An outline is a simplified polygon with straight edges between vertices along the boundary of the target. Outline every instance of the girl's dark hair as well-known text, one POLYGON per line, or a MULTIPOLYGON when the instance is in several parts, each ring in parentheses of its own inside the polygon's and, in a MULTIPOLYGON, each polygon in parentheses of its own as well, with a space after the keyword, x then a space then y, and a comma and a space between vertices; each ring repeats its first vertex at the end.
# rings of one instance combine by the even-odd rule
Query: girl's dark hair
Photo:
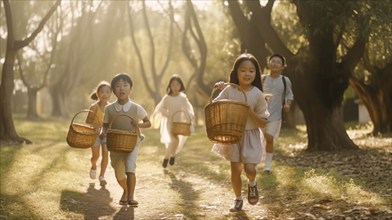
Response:
POLYGON ((111 90, 111 85, 106 81, 101 81, 97 86, 95 90, 90 96, 91 99, 94 100, 98 100, 98 98, 96 94, 98 91, 99 93, 99 90, 105 86, 109 87, 111 90))
POLYGON ((282 65, 285 66, 286 66, 286 61, 284 57, 285 56, 283 56, 279 54, 274 54, 270 56, 268 60, 269 61, 271 61, 272 58, 277 57, 281 59, 282 61, 282 65))
POLYGON ((130 76, 126 73, 118 73, 118 74, 114 76, 111 82, 111 87, 114 88, 118 81, 122 80, 127 82, 129 83, 131 88, 133 87, 133 82, 130 76))
POLYGON ((254 64, 256 71, 255 79, 252 83, 252 85, 256 87, 262 91, 261 76, 261 72, 258 60, 251 54, 249 53, 244 53, 240 55, 239 55, 235 61, 235 62, 231 71, 230 78, 230 83, 234 83, 238 85, 239 83, 237 71, 242 62, 249 60, 250 61, 254 64))
POLYGON ((166 89, 167 94, 171 95, 174 92, 172 91, 170 86, 173 81, 175 80, 180 83, 181 86, 179 92, 185 92, 185 87, 183 82, 179 76, 177 75, 173 75, 170 79, 168 85, 166 89))

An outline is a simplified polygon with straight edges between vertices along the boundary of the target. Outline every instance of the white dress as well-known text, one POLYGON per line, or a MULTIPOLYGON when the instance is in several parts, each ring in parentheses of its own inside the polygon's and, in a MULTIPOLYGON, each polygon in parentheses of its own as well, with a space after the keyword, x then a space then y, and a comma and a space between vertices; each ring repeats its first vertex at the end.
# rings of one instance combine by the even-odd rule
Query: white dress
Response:
MULTIPOLYGON (((161 143, 165 143, 166 147, 173 141, 174 137, 171 131, 173 119, 174 117, 178 121, 191 123, 191 132, 195 131, 194 130, 194 110, 185 93, 180 92, 178 96, 165 95, 157 105, 154 110, 152 116, 153 126, 157 128, 160 124, 161 143)), ((187 136, 178 135, 179 143, 177 147, 176 152, 177 153, 181 150, 187 139, 187 136)))
MULTIPOLYGON (((218 155, 232 162, 251 163, 256 164, 260 163, 263 154, 264 144, 264 138, 263 134, 259 128, 257 123, 248 117, 245 128, 244 134, 242 138, 238 143, 232 144, 224 144, 218 143, 213 145, 212 150, 214 152, 218 155)), ((247 104, 249 105, 250 109, 254 111, 258 117, 262 118, 266 118, 270 115, 267 109, 267 104, 264 98, 263 93, 256 87, 254 87, 250 90, 245 92, 247 100, 247 104)), ((232 100, 243 101, 245 100, 244 95, 241 91, 236 88, 232 86, 227 86, 214 100, 228 99, 232 100)))

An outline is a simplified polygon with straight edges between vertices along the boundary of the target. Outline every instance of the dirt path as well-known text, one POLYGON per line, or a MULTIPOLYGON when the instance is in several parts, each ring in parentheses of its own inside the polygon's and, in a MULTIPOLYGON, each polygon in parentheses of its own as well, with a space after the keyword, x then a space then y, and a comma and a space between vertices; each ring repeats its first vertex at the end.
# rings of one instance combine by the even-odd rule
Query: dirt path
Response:
MULTIPOLYGON (((279 164, 275 164, 277 169, 273 175, 262 175, 259 166, 257 180, 260 192, 260 202, 254 206, 249 205, 246 200, 245 186, 243 186, 244 207, 242 212, 232 213, 228 211, 233 202, 233 193, 231 187, 228 162, 215 157, 210 157, 209 146, 205 148, 200 148, 200 137, 196 137, 187 143, 188 147, 184 150, 176 160, 176 164, 165 169, 161 167, 163 148, 147 141, 139 152, 135 198, 139 203, 139 207, 135 208, 119 205, 118 201, 121 196, 122 192, 115 180, 113 170, 109 164, 106 177, 109 184, 104 188, 100 188, 98 180, 90 180, 86 173, 86 193, 82 195, 68 194, 66 198, 62 198, 62 210, 66 210, 66 214, 69 219, 100 219, 143 219, 150 220, 189 219, 212 219, 216 220, 233 219, 243 220, 248 219, 392 219, 392 208, 383 206, 375 207, 360 203, 350 202, 348 197, 336 199, 323 196, 319 198, 315 197, 304 199, 300 197, 304 192, 298 192, 298 186, 291 186, 292 189, 282 188, 282 177, 291 171, 285 166, 279 169, 279 164)), ((290 164, 291 167, 317 167, 315 161, 323 162, 318 164, 328 164, 337 169, 343 168, 343 172, 350 171, 355 179, 359 171, 363 173, 372 173, 372 167, 383 165, 383 176, 376 179, 372 177, 365 179, 369 183, 376 181, 390 181, 392 176, 384 175, 391 172, 390 168, 392 164, 390 148, 374 151, 369 151, 337 155, 333 154, 308 154, 291 157, 277 154, 275 163, 290 164), (366 169, 353 159, 350 163, 352 158, 359 158, 366 153, 366 169)), ((392 190, 387 188, 383 196, 391 198, 392 190)), ((244 174, 242 183, 246 184, 244 174)), ((326 169, 330 167, 320 167, 326 169)), ((365 183, 363 187, 368 187, 365 183)), ((369 190, 373 189, 369 185, 369 190)))
POLYGON ((210 181, 204 177, 194 174, 185 173, 180 170, 181 163, 167 169, 161 168, 158 163, 141 163, 137 165, 139 170, 148 167, 149 172, 139 173, 137 177, 136 196, 140 206, 136 208, 118 205, 118 201, 122 194, 122 191, 117 184, 114 176, 112 168, 108 168, 107 177, 108 185, 104 188, 100 187, 97 179, 96 181, 85 178, 90 182, 86 194, 86 202, 87 206, 77 212, 84 212, 85 219, 192 219, 261 219, 266 215, 265 209, 261 203, 252 206, 245 202, 243 212, 233 214, 228 211, 232 203, 232 193, 229 180, 219 183, 215 183, 210 181), (154 168, 148 166, 155 166, 154 168))

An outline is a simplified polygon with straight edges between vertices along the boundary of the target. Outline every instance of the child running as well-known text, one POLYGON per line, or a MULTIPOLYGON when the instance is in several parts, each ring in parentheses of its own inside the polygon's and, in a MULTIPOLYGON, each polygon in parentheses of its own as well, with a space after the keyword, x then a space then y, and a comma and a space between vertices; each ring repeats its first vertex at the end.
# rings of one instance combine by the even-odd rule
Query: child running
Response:
MULTIPOLYGON (((257 204, 259 197, 256 179, 256 167, 261 161, 263 149, 263 135, 259 127, 264 127, 269 113, 267 109, 267 104, 262 93, 260 68, 257 59, 252 55, 248 53, 243 53, 236 59, 230 75, 230 82, 238 85, 246 94, 247 102, 250 107, 249 115, 246 124, 244 133, 240 142, 233 144, 224 144, 218 143, 213 146, 212 151, 230 161, 231 167, 231 180, 232 186, 235 196, 234 205, 229 211, 236 212, 241 210, 243 205, 243 199, 241 193, 242 184, 241 173, 244 168, 248 181, 248 194, 247 198, 249 204, 253 205, 257 204)), ((214 100, 228 99, 232 100, 236 100, 244 102, 244 95, 239 89, 230 85, 225 88, 222 91, 214 100)), ((222 81, 215 84, 216 87, 223 88, 224 84, 222 81)))
MULTIPOLYGON (((105 81, 101 81, 97 86, 95 91, 91 95, 91 99, 97 101, 91 105, 89 109, 92 111, 87 115, 86 123, 91 124, 95 127, 101 129, 103 120, 104 108, 108 105, 108 101, 112 93, 111 87, 109 83, 105 81)), ((102 141, 101 137, 97 137, 96 141, 92 147, 91 146, 92 152, 91 163, 90 178, 95 180, 97 172, 97 162, 99 158, 100 154, 100 147, 102 144, 101 153, 102 151, 101 168, 99 177, 100 185, 104 187, 107 183, 104 177, 106 170, 108 162, 108 151, 106 145, 102 141)))
POLYGON ((167 94, 163 97, 156 107, 153 113, 153 116, 161 114, 160 121, 160 128, 161 142, 165 145, 166 149, 164 157, 162 164, 163 168, 166 168, 168 164, 174 165, 176 156, 180 151, 187 140, 187 136, 173 134, 172 130, 173 120, 174 117, 178 117, 174 120, 182 120, 183 123, 186 119, 191 125, 192 123, 191 130, 193 130, 194 110, 185 93, 185 88, 183 82, 179 76, 175 75, 171 77, 171 78, 166 89, 167 94))
MULTIPOLYGON (((144 108, 140 105, 130 100, 129 96, 133 87, 133 82, 130 76, 125 73, 120 73, 115 75, 111 82, 111 86, 116 97, 117 97, 117 101, 108 105, 105 109, 103 124, 103 128, 101 136, 106 138, 108 126, 110 122, 112 128, 124 130, 128 130, 132 127, 137 129, 142 128, 147 128, 151 126, 151 123, 144 108), (124 119, 125 117, 112 121, 117 115, 126 115, 132 117, 134 121, 124 119)), ((143 141, 144 136, 140 135, 132 152, 118 151, 111 151, 110 154, 111 164, 114 169, 116 179, 123 190, 123 193, 119 202, 120 205, 129 205, 134 207, 138 207, 138 203, 134 198, 134 194, 136 182, 136 177, 135 173, 136 169, 136 161, 138 154, 140 141, 143 141)))

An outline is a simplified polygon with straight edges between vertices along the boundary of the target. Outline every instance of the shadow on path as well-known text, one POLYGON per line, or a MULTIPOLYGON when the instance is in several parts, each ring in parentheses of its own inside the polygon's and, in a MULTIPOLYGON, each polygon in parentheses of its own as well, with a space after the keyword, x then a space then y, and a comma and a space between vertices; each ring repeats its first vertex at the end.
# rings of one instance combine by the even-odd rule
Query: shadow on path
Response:
POLYGON ((90 183, 86 193, 75 192, 66 190, 62 191, 61 195, 60 204, 61 210, 82 214, 84 217, 84 219, 92 219, 90 220, 100 219, 104 216, 112 216, 116 210, 110 206, 112 199, 110 196, 110 192, 105 188, 96 189, 94 183, 90 183))

